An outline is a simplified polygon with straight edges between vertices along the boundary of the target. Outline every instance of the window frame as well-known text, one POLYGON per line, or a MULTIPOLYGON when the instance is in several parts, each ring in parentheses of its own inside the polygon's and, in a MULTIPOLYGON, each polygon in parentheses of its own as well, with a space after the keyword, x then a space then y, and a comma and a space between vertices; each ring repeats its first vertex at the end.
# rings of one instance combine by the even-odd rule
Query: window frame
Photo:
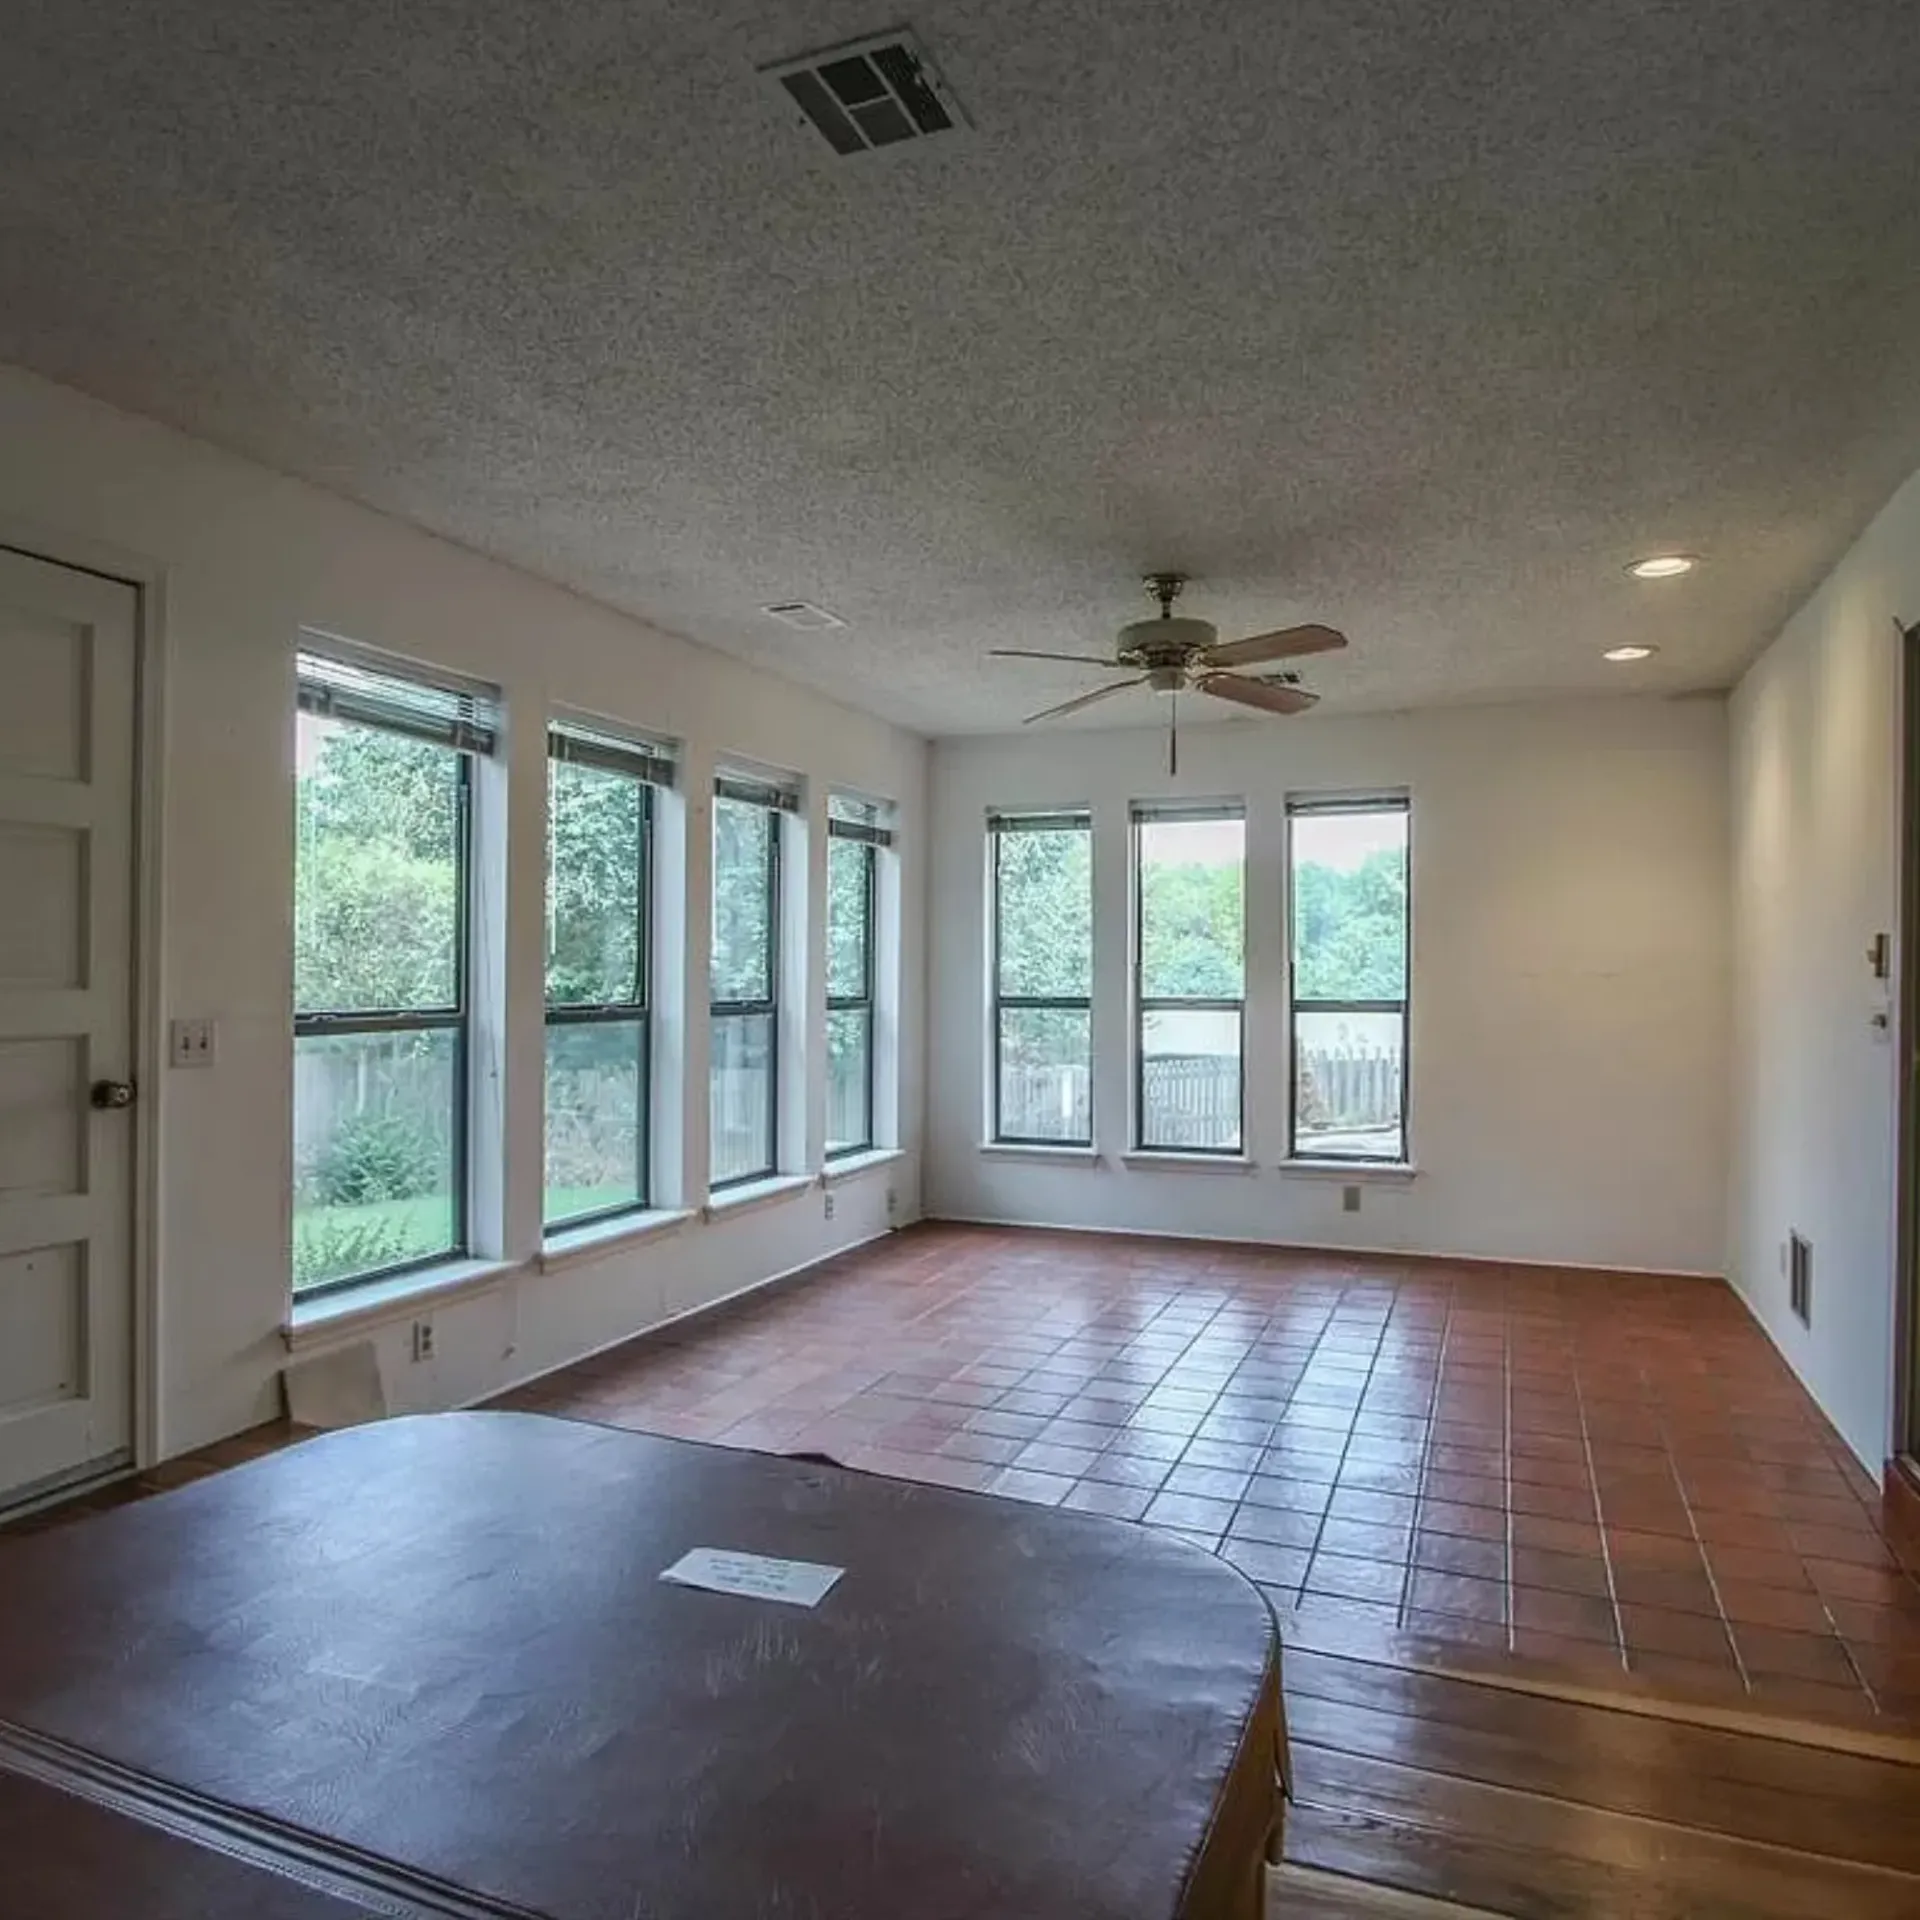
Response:
POLYGON ((402 666, 352 649, 302 646, 296 661, 296 711, 332 722, 424 741, 453 755, 456 770, 454 847, 456 899, 453 1002, 445 1007, 302 1011, 296 993, 291 1034, 295 1056, 302 1040, 441 1031, 453 1035, 452 1110, 450 1116, 452 1231, 449 1245, 414 1257, 303 1286, 289 1273, 289 1298, 300 1304, 470 1258, 472 1243, 472 1120, 474 844, 474 768, 477 757, 491 757, 497 743, 497 711, 491 695, 459 683, 406 672, 402 666), (363 676, 374 685, 370 690, 352 685, 363 676))
MULTIPOLYGON (((857 848, 861 854, 864 880, 862 950, 862 990, 857 996, 837 995, 831 991, 831 917, 833 897, 830 874, 828 887, 829 949, 827 1014, 858 1012, 864 1016, 865 1137, 861 1141, 826 1147, 824 1158, 831 1162, 874 1150, 878 1085, 876 1043, 877 930, 878 852, 890 838, 884 829, 859 825, 830 814, 827 822, 829 863, 832 858, 836 840, 857 848)), ((831 1055, 829 1050, 828 1071, 831 1076, 831 1055)))
POLYGON ((1411 1010, 1413 975, 1413 811, 1410 793, 1345 796, 1289 796, 1286 805, 1286 851, 1288 1103, 1288 1160, 1298 1163, 1332 1167, 1390 1168, 1411 1166, 1411 1010), (1305 999, 1298 994, 1295 912, 1295 820, 1304 817, 1400 813, 1406 820, 1406 896, 1402 933, 1402 994, 1396 999, 1305 999), (1301 1013, 1398 1014, 1400 1021, 1400 1094, 1398 1106, 1398 1152, 1392 1155, 1317 1152, 1302 1145, 1299 1135, 1299 1068, 1298 1017, 1301 1013))
POLYGON ((990 903, 989 990, 992 1145, 1066 1150, 1091 1150, 1095 1131, 1092 1094, 1094 1054, 1093 1017, 1093 948, 1090 944, 1088 991, 1082 995, 1009 995, 1002 993, 1002 898, 1000 856, 1004 835, 1026 831, 1080 831, 1088 836, 1090 926, 1093 898, 1091 810, 1070 808, 1020 813, 995 813, 988 816, 990 903), (1088 1126, 1084 1139, 1007 1134, 1003 1124, 1003 1074, 1004 1014, 1008 1011, 1065 1011, 1085 1013, 1088 1025, 1087 1063, 1089 1079, 1088 1126))
POLYGON ((1237 1160, 1247 1156, 1246 883, 1246 808, 1242 802, 1190 806, 1137 803, 1130 809, 1132 901, 1133 1094, 1133 1152, 1237 1160), (1149 995, 1144 994, 1144 895, 1141 829, 1153 824, 1236 819, 1242 827, 1241 866, 1242 874, 1241 993, 1238 998, 1149 995), (1145 1023, 1147 1014, 1160 1011, 1231 1012, 1237 1016, 1238 1047, 1237 1106, 1234 1144, 1228 1147, 1203 1147, 1149 1142, 1146 1137, 1145 1064, 1145 1023))
MULTIPOLYGON (((797 800, 788 790, 723 775, 716 776, 713 797, 761 807, 768 816, 766 873, 768 944, 766 977, 768 996, 765 1000, 719 1000, 713 999, 709 958, 709 1099, 711 1095, 712 1031, 724 1020, 767 1016, 770 1026, 766 1148, 765 1163, 752 1170, 714 1181, 709 1163, 708 1193, 718 1193, 775 1178, 780 1170, 780 1058, 782 1047, 781 973, 783 957, 781 932, 783 815, 794 810, 797 800)), ((710 876, 708 909, 710 921, 717 904, 717 861, 710 876)), ((711 1159, 712 1129, 709 1120, 709 1155, 711 1159)))
MULTIPOLYGON (((658 749, 637 742, 630 745, 557 722, 548 726, 548 846, 551 851, 553 830, 552 769, 557 765, 583 766, 631 780, 639 789, 641 804, 635 1000, 557 1005, 543 992, 543 1034, 557 1026, 638 1025, 639 1071, 636 1136, 636 1199, 578 1214, 552 1218, 546 1217, 544 1167, 542 1189, 542 1238, 601 1224, 650 1210, 653 1204, 654 927, 655 833, 657 818, 654 789, 663 774, 671 778, 671 762, 658 749)), ((548 1113, 546 1083, 543 1072, 543 1121, 548 1113)))

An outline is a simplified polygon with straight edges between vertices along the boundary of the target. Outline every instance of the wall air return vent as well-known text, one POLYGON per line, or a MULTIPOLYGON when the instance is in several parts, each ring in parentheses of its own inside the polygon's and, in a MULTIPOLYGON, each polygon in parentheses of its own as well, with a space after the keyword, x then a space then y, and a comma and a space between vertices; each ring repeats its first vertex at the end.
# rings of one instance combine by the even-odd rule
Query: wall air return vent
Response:
POLYGON ((900 29, 762 69, 789 109, 796 107, 836 152, 843 157, 914 141, 965 125, 964 118, 949 91, 908 30, 900 29))

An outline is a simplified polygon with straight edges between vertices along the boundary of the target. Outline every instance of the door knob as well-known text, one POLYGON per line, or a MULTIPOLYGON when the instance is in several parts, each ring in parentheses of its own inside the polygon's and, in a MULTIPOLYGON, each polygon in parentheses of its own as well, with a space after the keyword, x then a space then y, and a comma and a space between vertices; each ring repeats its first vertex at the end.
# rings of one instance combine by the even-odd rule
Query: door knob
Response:
POLYGON ((118 1110, 130 1107, 135 1100, 135 1088, 133 1082, 102 1079, 93 1083, 90 1092, 91 1107, 101 1110, 118 1110))

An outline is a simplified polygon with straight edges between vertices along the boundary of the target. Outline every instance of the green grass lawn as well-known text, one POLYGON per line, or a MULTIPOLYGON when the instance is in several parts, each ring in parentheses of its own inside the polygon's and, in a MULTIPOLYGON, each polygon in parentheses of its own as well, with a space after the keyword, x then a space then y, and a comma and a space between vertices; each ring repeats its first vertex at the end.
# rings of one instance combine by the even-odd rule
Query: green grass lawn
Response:
MULTIPOLYGON (((453 1251, 454 1214, 449 1196, 439 1194, 353 1206, 317 1205, 296 1206, 293 1239, 293 1273, 296 1292, 364 1272, 428 1259, 453 1251)), ((568 1219, 625 1203, 632 1195, 622 1187, 580 1187, 549 1190, 545 1209, 550 1218, 568 1219)))

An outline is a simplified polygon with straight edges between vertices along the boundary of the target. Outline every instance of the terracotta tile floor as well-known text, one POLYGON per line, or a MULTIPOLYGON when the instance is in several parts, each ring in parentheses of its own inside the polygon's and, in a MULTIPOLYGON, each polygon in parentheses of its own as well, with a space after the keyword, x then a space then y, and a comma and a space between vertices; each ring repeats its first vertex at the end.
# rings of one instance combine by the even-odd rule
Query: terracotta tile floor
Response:
POLYGON ((1406 1633, 1693 1696, 1739 1693, 1798 1712, 1920 1716, 1920 1589, 1881 1537, 1878 1487, 1851 1456, 1727 1288, 1718 1284, 1022 1231, 925 1226, 815 1269, 803 1281, 635 1341, 496 1402, 771 1451, 822 1451, 851 1466, 1169 1528, 1227 1556, 1267 1590, 1290 1638, 1406 1633))

